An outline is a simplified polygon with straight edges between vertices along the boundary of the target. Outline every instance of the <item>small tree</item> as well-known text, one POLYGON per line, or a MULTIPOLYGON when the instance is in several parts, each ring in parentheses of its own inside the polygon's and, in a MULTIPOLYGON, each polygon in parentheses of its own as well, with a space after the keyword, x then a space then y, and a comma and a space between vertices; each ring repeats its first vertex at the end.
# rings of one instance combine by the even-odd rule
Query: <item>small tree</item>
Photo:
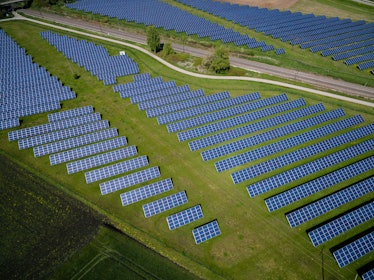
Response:
POLYGON ((150 48, 152 52, 157 52, 160 46, 160 37, 159 33, 155 27, 153 26, 149 26, 147 29, 147 44, 150 48))
POLYGON ((230 68, 229 53, 227 50, 222 47, 220 47, 216 49, 213 55, 210 66, 209 65, 209 70, 213 71, 220 74, 228 72, 230 68))
POLYGON ((165 57, 175 53, 174 49, 173 49, 171 44, 170 42, 166 42, 163 47, 163 56, 165 56, 165 57))
POLYGON ((212 71, 216 73, 221 73, 219 74, 225 73, 230 69, 229 54, 227 50, 221 47, 220 47, 215 50, 214 54, 211 55, 205 58, 202 62, 202 66, 210 71, 212 71))

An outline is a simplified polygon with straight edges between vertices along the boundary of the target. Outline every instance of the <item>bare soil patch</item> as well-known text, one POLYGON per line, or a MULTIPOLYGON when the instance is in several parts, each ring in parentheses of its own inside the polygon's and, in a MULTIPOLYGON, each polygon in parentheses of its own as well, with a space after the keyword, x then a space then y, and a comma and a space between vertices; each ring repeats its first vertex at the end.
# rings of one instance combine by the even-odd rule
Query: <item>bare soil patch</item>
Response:
POLYGON ((225 2, 234 3, 242 5, 256 6, 261 7, 275 9, 288 9, 298 2, 298 0, 221 0, 221 2, 225 2))

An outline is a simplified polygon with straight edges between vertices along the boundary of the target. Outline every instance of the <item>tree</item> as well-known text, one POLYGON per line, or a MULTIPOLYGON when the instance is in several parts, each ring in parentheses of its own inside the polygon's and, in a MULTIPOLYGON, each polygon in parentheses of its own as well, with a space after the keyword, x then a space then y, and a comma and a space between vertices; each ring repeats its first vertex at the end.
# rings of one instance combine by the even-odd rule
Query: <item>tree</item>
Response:
POLYGON ((160 37, 159 33, 155 27, 153 26, 149 26, 147 29, 147 44, 150 48, 152 52, 157 52, 160 46, 160 37))
POLYGON ((227 50, 222 47, 218 47, 215 51, 213 55, 207 57, 203 62, 203 66, 216 73, 223 74, 221 73, 226 73, 230 68, 229 54, 227 50))

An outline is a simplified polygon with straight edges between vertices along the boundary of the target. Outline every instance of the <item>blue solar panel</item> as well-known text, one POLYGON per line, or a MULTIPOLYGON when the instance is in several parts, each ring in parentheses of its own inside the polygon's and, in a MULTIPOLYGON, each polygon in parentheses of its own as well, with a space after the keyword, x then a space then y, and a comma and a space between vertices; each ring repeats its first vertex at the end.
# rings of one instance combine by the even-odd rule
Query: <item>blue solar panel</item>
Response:
MULTIPOLYGON (((219 146, 202 152, 201 155, 204 161, 227 155, 250 147, 256 145, 305 129, 319 124, 325 122, 344 116, 344 111, 340 109, 328 112, 309 118, 304 118, 323 110, 325 108, 319 104, 319 106, 311 106, 285 114, 279 117, 268 119, 272 122, 273 126, 283 123, 285 121, 291 121, 303 118, 303 119, 296 122, 279 127, 254 135, 219 146)), ((235 132, 234 135, 243 136, 247 134, 246 132, 240 133, 235 132)), ((263 125, 262 127, 267 127, 267 125, 263 125)))
POLYGON ((373 251, 374 249, 374 231, 359 238, 345 246, 333 252, 333 254, 340 268, 344 267, 357 260, 361 257, 373 251))
POLYGON ((147 169, 132 173, 128 175, 108 181, 99 184, 100 187, 101 193, 103 195, 105 195, 115 191, 125 188, 138 184, 151 180, 160 176, 160 172, 158 167, 156 166, 157 167, 152 167, 147 169))
POLYGON ((63 129, 31 137, 19 140, 18 145, 20 150, 33 147, 42 145, 47 143, 54 142, 68 138, 76 137, 77 136, 82 135, 109 128, 109 123, 106 119, 101 121, 95 122, 74 127, 66 129, 63 129))
POLYGON ((94 110, 92 106, 86 106, 82 107, 69 110, 67 110, 51 114, 48 115, 48 118, 49 122, 52 122, 70 118, 84 115, 88 114, 92 114, 94 111, 94 110))
POLYGON ((321 104, 320 104, 294 111, 270 118, 254 123, 249 124, 241 127, 235 128, 209 136, 189 142, 188 144, 191 150, 193 151, 204 148, 224 142, 230 140, 243 136, 278 125, 289 122, 289 121, 304 117, 305 115, 309 115, 313 112, 315 113, 319 111, 324 110, 324 106, 321 104))
POLYGON ((267 178, 263 180, 247 186, 248 193, 252 197, 256 196, 271 190, 275 189, 322 170, 346 161, 352 158, 356 157, 372 150, 374 142, 373 140, 368 140, 355 145, 354 145, 331 154, 298 166, 296 167, 267 178))
POLYGON ((372 268, 372 269, 366 272, 361 275, 362 280, 373 280, 374 278, 374 268, 372 268))
POLYGON ((8 137, 9 141, 19 140, 22 139, 42 134, 48 133, 54 131, 68 128, 94 122, 101 120, 101 116, 100 113, 94 113, 86 115, 54 122, 25 128, 12 131, 8 133, 8 137))
POLYGON ((273 143, 241 154, 236 155, 232 157, 216 162, 215 165, 217 171, 221 172, 246 163, 271 155, 296 146, 300 145, 327 135, 332 134, 363 122, 363 118, 360 116, 356 116, 351 118, 346 119, 320 127, 292 137, 279 141, 273 143))
POLYGON ((231 174, 233 181, 236 184, 250 179, 256 177, 260 175, 299 161, 307 158, 321 153, 356 140, 369 135, 374 132, 374 124, 373 124, 355 129, 340 135, 334 137, 305 147, 260 163, 256 165, 238 171, 231 174))
POLYGON ((265 202, 270 212, 274 211, 304 198, 320 191, 328 188, 338 184, 345 181, 358 175, 374 169, 374 156, 372 156, 332 172, 303 184, 284 192, 266 199, 265 202))
POLYGON ((137 188, 121 194, 120 196, 123 207, 137 202, 157 195, 168 191, 172 189, 173 189, 173 184, 171 178, 170 178, 163 180, 147 185, 143 187, 137 188))
POLYGON ((35 157, 38 157, 55 153, 85 145, 104 140, 118 136, 118 132, 116 128, 111 128, 106 130, 105 130, 88 134, 81 136, 67 139, 39 146, 33 148, 35 157))
POLYGON ((101 180, 118 175, 124 173, 147 166, 149 164, 147 156, 141 156, 136 158, 135 158, 121 162, 90 171, 85 173, 86 182, 87 184, 101 180))
POLYGON ((295 227, 312 219, 322 215, 336 208, 365 195, 369 193, 374 191, 374 177, 371 177, 364 180, 337 192, 323 198, 287 214, 286 213, 286 217, 291 227, 295 227))
MULTIPOLYGON (((241 107, 223 111, 224 117, 230 119, 225 119, 217 122, 211 123, 192 129, 184 131, 178 133, 178 138, 180 142, 199 137, 213 132, 249 122, 262 117, 277 113, 280 109, 291 105, 288 103, 275 106, 256 111, 255 110, 279 103, 286 101, 288 98, 286 94, 280 95, 257 101, 251 103, 245 104, 241 107)), ((296 102, 290 102, 293 104, 296 102)))
POLYGON ((196 244, 199 244, 208 240, 221 234, 221 231, 218 224, 217 220, 215 220, 206 224, 196 228, 192 231, 195 241, 196 244))
POLYGON ((127 145, 126 137, 122 136, 117 138, 112 139, 85 146, 70 150, 50 155, 50 165, 54 165, 75 160, 81 158, 86 157, 100 153, 110 150, 122 147, 127 145))
POLYGON ((170 230, 173 230, 180 227, 197 220, 203 218, 203 214, 200 204, 195 206, 187 209, 167 217, 167 222, 170 230))
POLYGON ((176 193, 149 203, 143 205, 143 211, 146 218, 147 218, 160 213, 171 209, 184 204, 188 202, 187 196, 185 191, 181 191, 181 192, 176 193))
POLYGON ((72 174, 78 172, 96 167, 120 160, 137 155, 137 150, 136 146, 130 146, 125 148, 124 148, 97 155, 77 161, 71 162, 66 165, 68 174, 72 174))
POLYGON ((349 230, 363 223, 373 219, 374 215, 374 202, 371 202, 339 217, 308 232, 308 234, 312 242, 315 247, 320 245, 349 230))
MULTIPOLYGON (((246 112, 250 110, 254 110, 259 103, 248 103, 260 98, 260 94, 257 92, 253 92, 255 93, 250 93, 240 96, 218 102, 214 104, 215 106, 213 111, 208 111, 201 115, 183 120, 167 124, 168 132, 176 132, 190 128, 195 126, 199 126, 208 123, 222 119, 227 118, 231 116, 246 112)), ((204 111, 204 108, 199 109, 204 111)))

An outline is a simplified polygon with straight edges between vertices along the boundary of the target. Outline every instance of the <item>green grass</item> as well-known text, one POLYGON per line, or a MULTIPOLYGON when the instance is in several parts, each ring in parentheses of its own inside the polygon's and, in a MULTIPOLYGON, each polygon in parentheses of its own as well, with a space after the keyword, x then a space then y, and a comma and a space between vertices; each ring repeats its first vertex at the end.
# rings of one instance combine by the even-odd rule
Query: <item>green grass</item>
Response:
MULTIPOLYGON (((106 216, 122 231, 197 275, 203 278, 212 279, 224 278, 231 279, 248 279, 248 274, 254 279, 322 279, 321 264, 321 248, 314 248, 306 236, 306 225, 292 231, 285 220, 283 210, 270 214, 264 205, 263 197, 249 198, 244 184, 233 185, 227 173, 218 174, 211 162, 203 163, 198 152, 190 152, 186 143, 179 144, 174 134, 168 134, 165 127, 157 124, 155 119, 149 119, 126 99, 121 99, 109 86, 105 86, 76 65, 70 62, 62 55, 40 38, 39 32, 45 28, 33 24, 21 22, 0 24, 34 59, 34 61, 44 66, 54 75, 58 76, 63 83, 70 85, 77 94, 79 98, 63 103, 63 108, 67 109, 85 105, 93 105, 96 112, 100 112, 104 119, 108 119, 113 127, 117 127, 120 135, 126 135, 130 145, 137 145, 140 155, 147 155, 151 166, 160 165, 162 178, 172 177, 175 191, 186 190, 190 202, 184 207, 178 207, 175 212, 200 203, 205 215, 203 219, 174 231, 168 229, 165 219, 169 212, 145 220, 140 203, 126 207, 122 207, 117 193, 101 196, 99 192, 98 183, 87 185, 82 173, 67 176, 65 165, 50 167, 48 157, 34 158, 31 150, 19 151, 16 143, 7 141, 7 131, 0 131, 1 149, 15 159, 24 163, 35 173, 44 177, 60 186, 73 195, 106 216), (222 235, 206 243, 195 245, 191 232, 194 227, 217 218, 222 231, 222 235), (82 77, 74 79, 74 73, 78 73, 82 77)), ((149 72, 154 76, 162 76, 165 80, 175 80, 178 85, 189 84, 192 89, 203 88, 207 94, 228 89, 232 96, 237 96, 246 92, 259 91, 263 98, 284 92, 283 88, 261 84, 239 81, 215 81, 193 78, 176 73, 143 54, 127 48, 125 52, 138 63, 142 72, 149 72)), ((301 92, 285 90, 291 101, 303 96, 309 105, 323 102, 328 110, 343 106, 348 117, 361 112, 367 123, 374 121, 373 109, 301 92)), ((324 279, 345 279, 354 278, 357 269, 372 260, 373 256, 368 256, 343 269, 339 269, 328 249, 342 241, 338 239, 330 242, 323 251, 324 257, 324 279)), ((24 118, 22 128, 47 122, 46 114, 24 118)), ((117 270, 122 271, 122 267, 105 258, 99 265, 112 267, 114 276, 117 270)), ((98 41, 113 53, 124 48, 98 41)), ((356 230, 347 233, 344 238, 352 237, 360 231, 356 230)), ((83 257, 83 263, 88 263, 91 257, 83 257)), ((132 81, 130 77, 120 81, 132 81)), ((316 224, 322 219, 315 219, 316 224)))

